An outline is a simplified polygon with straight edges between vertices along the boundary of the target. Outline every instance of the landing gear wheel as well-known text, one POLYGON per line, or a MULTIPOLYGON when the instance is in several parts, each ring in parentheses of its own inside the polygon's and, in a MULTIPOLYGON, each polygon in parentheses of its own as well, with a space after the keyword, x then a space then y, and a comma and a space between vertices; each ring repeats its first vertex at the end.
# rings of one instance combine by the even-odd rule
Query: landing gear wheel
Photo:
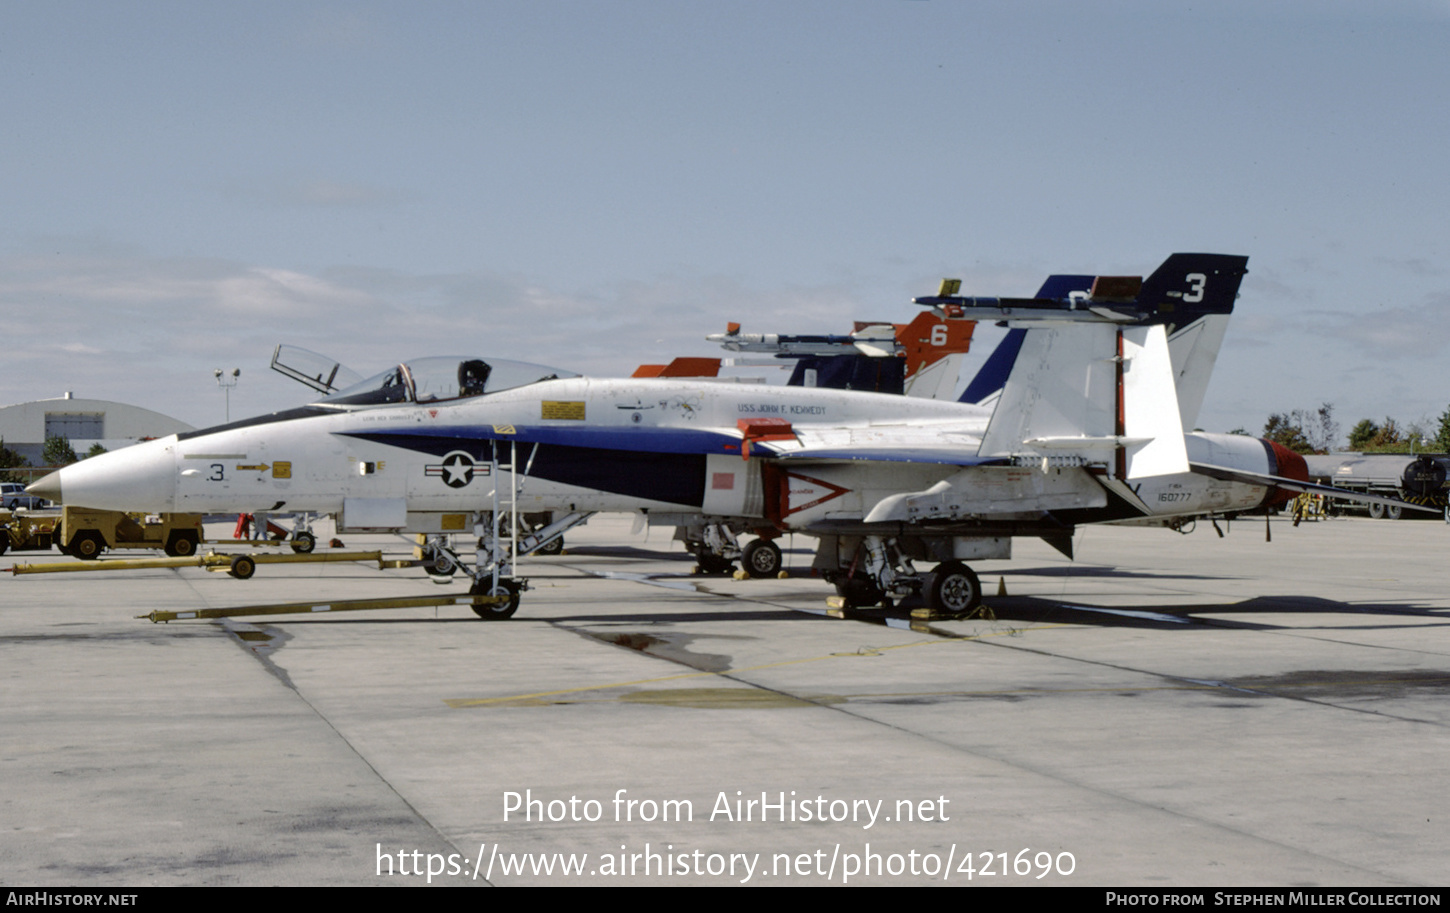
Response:
POLYGON ((316 547, 316 536, 310 532, 303 531, 295 533, 290 544, 291 549, 296 553, 301 554, 310 554, 316 547))
POLYGON ((835 581, 836 591, 848 608, 875 606, 883 600, 883 593, 874 581, 864 575, 858 574, 848 578, 844 576, 835 581))
POLYGON ((755 539, 746 546, 743 552, 742 567, 748 576, 754 578, 768 578, 777 576, 782 566, 782 554, 780 548, 772 541, 764 539, 755 539))
POLYGON ((561 535, 535 549, 533 554, 541 556, 550 556, 562 554, 564 547, 564 540, 561 535))
POLYGON ((706 574, 731 574, 734 570, 734 564, 732 560, 711 554, 697 554, 697 562, 700 572, 706 574))
POLYGON ((227 573, 234 578, 243 580, 251 578, 255 571, 255 561, 252 557, 244 555, 238 555, 233 557, 227 573))
POLYGON ((83 560, 96 560, 105 549, 105 543, 100 533, 94 530, 85 530, 71 540, 69 548, 74 556, 83 560))
POLYGON ((981 604, 981 585, 977 576, 967 565, 954 561, 940 563, 933 573, 929 591, 929 603, 932 608, 945 614, 960 616, 968 613, 981 604))
POLYGON ((470 588, 470 595, 505 596, 507 601, 493 605, 472 605, 473 610, 482 620, 502 620, 512 617, 517 610, 520 599, 520 587, 517 581, 502 577, 495 586, 491 580, 477 582, 470 588))
POLYGON ((457 566, 453 558, 447 551, 439 549, 425 559, 423 566, 427 574, 437 582, 446 582, 452 579, 457 566))
POLYGON ((174 532, 163 550, 166 555, 173 557, 190 557, 196 553, 199 543, 199 539, 195 532, 174 532))

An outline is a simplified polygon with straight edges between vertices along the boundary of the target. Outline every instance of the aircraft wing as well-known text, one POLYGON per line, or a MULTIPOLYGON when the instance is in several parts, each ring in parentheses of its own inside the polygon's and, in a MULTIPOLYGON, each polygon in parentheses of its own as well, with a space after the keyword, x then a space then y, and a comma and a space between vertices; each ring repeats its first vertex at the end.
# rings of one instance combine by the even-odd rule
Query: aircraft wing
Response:
POLYGON ((1281 476, 1257 473, 1246 470, 1192 462, 1189 465, 1192 472, 1221 480, 1271 486, 1284 490, 1329 496, 1341 500, 1370 504, 1379 504, 1440 514, 1442 509, 1419 505, 1393 498, 1356 492, 1332 486, 1286 478, 1281 476))
POLYGON ((740 435, 706 430, 668 428, 535 426, 515 425, 476 425, 470 424, 416 428, 400 431, 360 430, 342 433, 355 437, 426 452, 442 452, 457 447, 461 441, 493 441, 555 445, 573 448, 675 454, 740 453, 740 435))
MULTIPOLYGON (((776 459, 785 464, 794 464, 816 462, 882 462, 926 463, 961 466, 1004 465, 1009 461, 998 457, 981 457, 960 447, 935 447, 925 446, 885 447, 878 445, 846 445, 802 448, 775 452, 776 459)), ((770 446, 753 444, 751 450, 770 446)))

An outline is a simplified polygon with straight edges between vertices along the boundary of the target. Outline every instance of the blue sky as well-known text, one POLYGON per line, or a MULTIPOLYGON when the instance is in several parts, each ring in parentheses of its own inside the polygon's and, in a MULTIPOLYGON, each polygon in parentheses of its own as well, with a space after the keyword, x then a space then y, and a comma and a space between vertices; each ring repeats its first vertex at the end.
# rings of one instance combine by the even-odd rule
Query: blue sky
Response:
POLYGON ((265 368, 279 341, 331 353, 366 375, 402 358, 451 353, 505 355, 608 376, 677 354, 719 354, 703 337, 738 319, 748 331, 837 332, 864 318, 907 320, 943 275, 961 277, 969 294, 1029 295, 1050 271, 1145 275, 1174 250, 1248 254, 1250 270, 1200 422, 1208 430, 1260 429, 1268 413, 1334 403, 1345 430, 1361 417, 1434 420, 1450 403, 1450 264, 1446 162, 1450 138, 1450 3, 943 2, 935 0, 306 3, 75 2, 0 4, 0 195, 1 404, 74 393, 152 407, 198 425, 220 422, 224 402, 211 370, 242 368, 231 406, 234 417, 291 406, 307 391, 265 368))

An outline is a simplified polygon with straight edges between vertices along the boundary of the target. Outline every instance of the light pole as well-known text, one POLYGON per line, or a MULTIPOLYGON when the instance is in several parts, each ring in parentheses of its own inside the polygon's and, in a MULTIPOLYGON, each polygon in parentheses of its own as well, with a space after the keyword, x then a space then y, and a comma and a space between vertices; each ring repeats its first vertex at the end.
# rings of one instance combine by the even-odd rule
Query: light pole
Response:
POLYGON ((214 376, 219 387, 225 390, 226 397, 226 422, 230 422, 229 407, 229 403, 230 389, 237 384, 240 373, 240 368, 234 368, 231 372, 229 376, 224 373, 222 369, 214 369, 214 376))

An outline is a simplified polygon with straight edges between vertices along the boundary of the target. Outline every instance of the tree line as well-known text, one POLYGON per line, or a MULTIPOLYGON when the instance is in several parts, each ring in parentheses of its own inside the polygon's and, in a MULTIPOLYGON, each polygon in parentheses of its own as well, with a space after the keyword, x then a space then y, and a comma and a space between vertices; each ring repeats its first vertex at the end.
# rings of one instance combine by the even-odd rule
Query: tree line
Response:
MULTIPOLYGON (((76 462, 80 459, 72 448, 68 439, 64 437, 51 436, 46 438, 42 454, 42 467, 60 467, 76 462)), ((0 438, 0 481, 17 482, 29 481, 28 474, 11 472, 9 470, 31 467, 29 460, 4 445, 4 441, 0 438)), ((108 451, 99 443, 94 443, 85 456, 94 456, 108 451)))
MULTIPOLYGON (((1450 453, 1450 406, 1434 424, 1426 419, 1402 424, 1389 416, 1380 423, 1368 418, 1360 420, 1348 433, 1348 450, 1401 453, 1420 452, 1450 453)), ((1270 414, 1261 436, 1298 453, 1322 454, 1338 449, 1341 428, 1335 419, 1333 405, 1325 402, 1316 410, 1297 409, 1287 413, 1270 414)), ((1231 433, 1247 433, 1240 428, 1231 433)))

